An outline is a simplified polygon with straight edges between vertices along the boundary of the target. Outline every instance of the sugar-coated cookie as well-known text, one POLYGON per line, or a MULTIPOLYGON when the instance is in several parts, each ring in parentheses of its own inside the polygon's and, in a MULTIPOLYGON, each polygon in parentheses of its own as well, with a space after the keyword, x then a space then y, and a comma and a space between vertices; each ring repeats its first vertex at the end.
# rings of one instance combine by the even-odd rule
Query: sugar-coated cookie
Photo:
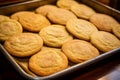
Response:
POLYGON ((58 9, 50 11, 50 13, 49 11, 47 16, 51 22, 58 24, 60 24, 65 25, 66 23, 69 19, 73 19, 78 18, 70 11, 65 9, 59 8, 58 9))
POLYGON ((99 50, 103 52, 107 52, 116 48, 120 47, 120 40, 114 35, 108 32, 102 31, 98 31, 94 32, 91 36, 91 43, 96 46, 99 50))
POLYGON ((73 5, 70 10, 74 13, 80 18, 87 19, 91 18, 89 17, 96 13, 92 8, 88 6, 83 4, 78 4, 80 5, 73 5))
POLYGON ((0 22, 5 21, 11 19, 9 17, 4 15, 0 15, 0 22))
POLYGON ((116 26, 120 25, 119 24, 115 19, 110 16, 105 14, 98 13, 93 15, 90 17, 90 22, 92 22, 95 26, 96 24, 96 27, 100 30, 110 32, 112 32, 112 27, 116 26))
POLYGON ((53 48, 45 48, 43 49, 39 52, 31 57, 29 61, 29 69, 35 73, 36 74, 42 76, 47 76, 62 70, 68 67, 68 60, 64 53, 59 49, 53 48))
POLYGON ((112 31, 120 40, 120 25, 116 26, 115 25, 112 29, 112 31))
POLYGON ((74 35, 76 37, 80 39, 86 40, 90 40, 90 36, 93 32, 97 30, 97 28, 91 23, 86 20, 80 19, 71 19, 67 22, 66 27, 70 33, 74 35))
POLYGON ((63 44, 69 40, 72 40, 74 38, 66 31, 65 26, 59 25, 51 25, 42 29, 41 30, 39 33, 39 34, 43 40, 46 45, 53 47, 61 47, 62 45, 63 44))
POLYGON ((44 16, 47 16, 48 12, 49 12, 56 9, 58 7, 54 5, 44 5, 39 7, 35 10, 36 12, 37 13, 38 13, 44 16))
POLYGON ((70 9, 72 5, 80 4, 76 1, 74 0, 58 0, 56 4, 58 7, 66 9, 70 9))
POLYGON ((6 40, 13 35, 18 34, 23 32, 23 29, 21 25, 18 21, 10 19, 8 20, 7 20, 0 22, 0 41, 5 41, 6 40))
POLYGON ((15 13, 11 15, 11 18, 19 21, 23 27, 25 29, 32 32, 38 32, 43 28, 50 25, 50 23, 48 19, 44 16, 39 14, 36 14, 32 12, 26 11, 22 11, 15 13))
POLYGON ((6 40, 3 46, 4 46, 4 47, 11 55, 19 57, 25 57, 30 56, 34 54, 40 50, 43 44, 43 41, 39 35, 34 33, 20 33, 22 34, 18 34, 13 36, 6 40))
POLYGON ((95 57, 99 55, 99 51, 96 49, 98 48, 96 48, 90 43, 86 41, 82 40, 75 39, 70 41, 69 41, 63 44, 62 49, 62 50, 68 58, 69 60, 75 63, 80 63, 95 57))

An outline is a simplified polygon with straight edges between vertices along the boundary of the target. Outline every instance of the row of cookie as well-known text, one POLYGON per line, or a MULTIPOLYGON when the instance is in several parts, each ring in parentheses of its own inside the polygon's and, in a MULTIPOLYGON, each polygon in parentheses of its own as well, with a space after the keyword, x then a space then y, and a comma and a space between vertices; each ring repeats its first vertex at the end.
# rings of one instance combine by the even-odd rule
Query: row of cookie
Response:
POLYGON ((72 19, 68 21, 65 29, 65 26, 57 25, 53 25, 46 27, 42 29, 41 30, 39 33, 43 40, 45 45, 53 47, 60 47, 66 42, 73 39, 73 36, 75 36, 75 38, 82 40, 90 41, 91 43, 101 51, 103 52, 107 52, 116 48, 120 47, 120 41, 116 36, 111 33, 103 31, 98 31, 96 27, 91 23, 85 20, 79 19, 72 19), (68 33, 70 32, 71 34, 68 33), (67 27, 67 31, 66 29, 67 27))
MULTIPOLYGON (((77 1, 73 0, 58 0, 56 4, 58 6, 53 5, 45 5, 38 7, 35 11, 35 12, 45 16, 48 17, 48 18, 51 22, 59 24, 66 25, 66 24, 69 19, 73 19, 72 17, 69 17, 72 16, 72 14, 70 16, 70 13, 68 13, 68 11, 71 12, 75 13, 73 14, 75 15, 79 18, 85 19, 88 20, 95 25, 98 29, 103 31, 112 32, 119 38, 120 38, 120 26, 119 22, 118 22, 112 17, 108 15, 104 14, 96 13, 95 10, 94 10, 90 7, 84 4, 78 3, 77 1), (57 6, 58 7, 60 8, 58 10, 57 6)), ((74 17, 75 20, 76 18, 74 17)))
MULTIPOLYGON (((67 30, 73 35, 78 38, 81 39, 89 41, 91 41, 91 43, 95 45, 100 51, 105 52, 112 50, 116 48, 120 47, 119 40, 114 36, 117 36, 120 40, 120 25, 115 19, 108 15, 100 13, 96 13, 93 9, 88 6, 77 2, 78 1, 72 0, 58 0, 56 4, 59 8, 66 9, 72 12, 78 17, 76 20, 76 18, 72 19, 70 17, 68 21, 68 19, 66 16, 66 21, 63 22, 66 22, 62 25, 66 25, 67 30), (94 36, 94 39, 92 34, 95 34, 97 33, 96 37, 101 37, 98 40, 97 42, 97 40, 94 36), (85 20, 81 20, 83 19, 86 19, 90 21, 89 22, 85 20), (105 36, 108 38, 102 37, 100 36, 105 36), (100 32, 94 32, 97 31, 100 30, 100 32), (83 18, 82 19, 77 19, 79 18, 83 18), (108 32, 112 32, 110 33, 109 33, 108 32), (114 34, 110 34, 112 33, 113 33, 114 34), (106 32, 104 32, 105 30, 106 32), (92 35, 92 38, 91 36, 92 35), (116 43, 113 43, 114 42, 116 43), (107 47, 108 46, 110 47, 107 47)), ((36 9, 36 12, 45 16, 46 16, 54 23, 63 24, 59 22, 58 23, 59 19, 62 20, 61 16, 63 16, 64 19, 64 13, 66 12, 62 13, 62 11, 56 11, 54 8, 57 6, 49 5, 45 5, 43 6, 42 6, 36 9), (53 16, 51 20, 51 16, 48 15, 52 15, 56 16, 54 18, 53 16), (51 12, 52 14, 49 13, 51 12), (56 19, 58 20, 53 20, 56 19), (62 14, 59 14, 60 13, 62 14)))
MULTIPOLYGON (((90 40, 91 33, 92 34, 96 31, 98 31, 96 27, 91 23, 85 20, 79 19, 71 19, 67 21, 66 27, 64 26, 58 25, 54 25, 48 26, 42 29, 41 30, 39 33, 42 38, 44 42, 44 44, 48 45, 46 46, 57 47, 61 47, 61 45, 67 41, 72 39, 73 38, 67 31, 68 30, 71 34, 80 39, 91 41, 90 40), (67 27, 67 30, 66 29, 67 27)), ((0 29, 1 27, 0 31, 1 29, 1 40, 5 38, 6 39, 8 39, 8 37, 13 35, 14 34, 20 33, 22 32, 22 28, 20 24, 18 22, 11 19, 8 19, 8 16, 7 18, 4 16, 2 16, 1 21, 0 25, 1 23, 0 29), (3 21, 2 20, 3 17, 3 21)), ((113 48, 111 49, 110 49, 106 51, 104 51, 100 49, 101 51, 106 52, 110 50, 115 49, 113 48)), ((109 43, 113 44, 115 47, 116 45, 115 43, 114 45, 113 43, 109 41, 109 43)), ((34 14, 31 12, 27 12, 25 13, 30 13, 34 14)), ((117 30, 120 28, 115 29, 117 30)), ((108 44, 108 45, 109 46, 111 44, 108 44)), ((115 31, 116 33, 118 32, 116 31, 115 31)), ((118 41, 119 40, 115 41, 118 42, 118 41)), ((119 36, 119 31, 118 34, 119 36)), ((113 40, 115 39, 110 39, 113 40)), ((21 13, 23 13, 22 11, 21 13)), ((118 45, 117 47, 119 47, 118 45)), ((112 19, 111 20, 112 22, 112 19)), ((27 25, 27 22, 26 23, 27 25)), ((98 35, 99 37, 99 34, 98 35)), ((107 43, 107 40, 106 41, 107 43)))

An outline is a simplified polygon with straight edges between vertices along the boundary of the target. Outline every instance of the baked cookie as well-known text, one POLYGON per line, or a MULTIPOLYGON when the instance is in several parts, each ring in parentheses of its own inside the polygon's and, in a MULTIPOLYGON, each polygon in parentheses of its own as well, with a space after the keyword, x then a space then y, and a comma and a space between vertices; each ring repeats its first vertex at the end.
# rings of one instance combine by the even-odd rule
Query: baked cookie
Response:
POLYGON ((29 61, 29 69, 32 71, 36 74, 42 76, 47 76, 62 70, 68 67, 68 59, 67 58, 64 54, 60 49, 50 48, 45 48, 43 49, 39 52, 31 57, 29 61))
POLYGON ((91 23, 86 20, 80 19, 71 19, 67 22, 66 26, 67 30, 76 37, 80 39, 86 40, 90 40, 90 36, 93 32, 97 30, 97 28, 91 23))
POLYGON ((91 16, 96 13, 92 8, 88 6, 83 4, 78 4, 80 5, 75 5, 71 6, 71 9, 70 10, 74 13, 80 18, 87 19, 87 21, 90 17, 91 16))
POLYGON ((76 19, 77 17, 71 12, 69 10, 58 8, 58 9, 50 11, 50 13, 49 11, 47 16, 51 22, 59 24, 65 25, 68 20, 71 19, 76 19))
POLYGON ((50 10, 54 10, 58 7, 54 5, 44 5, 39 7, 35 10, 36 12, 37 13, 38 13, 44 16, 47 16, 48 12, 52 11, 50 10))
POLYGON ((39 35, 34 33, 20 33, 22 34, 18 34, 13 36, 6 40, 3 46, 4 46, 4 47, 11 55, 19 57, 25 57, 30 56, 34 54, 40 50, 43 44, 43 41, 39 35))
POLYGON ((108 32, 102 31, 98 31, 94 32, 91 36, 91 43, 96 46, 99 50, 103 52, 107 52, 116 48, 120 47, 120 41, 117 37, 112 34, 108 32))
POLYGON ((68 58, 69 60, 75 63, 80 63, 95 57, 99 55, 99 51, 96 49, 98 48, 96 48, 90 43, 86 41, 82 40, 75 39, 70 41, 69 41, 63 44, 62 49, 62 50, 68 58))
POLYGON ((58 7, 66 9, 70 9, 72 5, 80 4, 76 1, 74 0, 58 0, 56 4, 58 7))
POLYGON ((63 44, 69 40, 72 40, 73 39, 71 35, 66 31, 65 26, 57 25, 53 25, 46 27, 42 29, 41 30, 39 33, 39 34, 42 38, 44 42, 47 46, 56 47, 61 47, 62 45, 63 44))
POLYGON ((120 40, 120 25, 116 26, 115 25, 112 29, 112 31, 120 40))
POLYGON ((0 22, 5 21, 10 19, 8 16, 0 15, 0 22))
POLYGON ((119 24, 115 19, 110 16, 105 14, 98 13, 93 15, 90 17, 90 22, 92 22, 95 26, 96 24, 96 27, 100 30, 110 32, 112 31, 112 27, 116 26, 120 25, 119 24))
POLYGON ((13 35, 16 34, 22 33, 23 29, 21 25, 18 21, 10 19, 8 20, 7 20, 0 22, 0 41, 5 41, 6 40, 13 35))
POLYGON ((26 11, 23 11, 15 13, 11 16, 11 18, 19 21, 23 27, 25 29, 29 31, 35 32, 39 32, 42 28, 50 25, 50 23, 46 17, 45 19, 45 16, 38 14, 33 13, 33 12, 26 11))

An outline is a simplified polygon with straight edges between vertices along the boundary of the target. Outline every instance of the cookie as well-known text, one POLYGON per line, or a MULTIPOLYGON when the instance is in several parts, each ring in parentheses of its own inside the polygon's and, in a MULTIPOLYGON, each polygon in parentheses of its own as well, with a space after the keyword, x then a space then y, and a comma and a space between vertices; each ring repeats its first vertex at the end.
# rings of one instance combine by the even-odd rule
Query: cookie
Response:
POLYGON ((5 21, 11 19, 9 17, 4 15, 0 15, 0 22, 5 21))
POLYGON ((77 17, 84 19, 87 19, 87 21, 90 17, 91 16, 96 13, 92 8, 88 6, 83 4, 78 4, 80 5, 75 5, 71 6, 71 9, 70 10, 77 15, 77 17))
POLYGON ((51 22, 58 24, 65 25, 66 23, 69 19, 73 19, 77 18, 73 13, 68 10, 59 8, 58 9, 50 11, 50 13, 49 11, 47 16, 51 22))
POLYGON ((97 30, 97 28, 91 23, 85 20, 81 19, 71 19, 67 22, 66 26, 67 30, 76 37, 80 39, 87 40, 87 41, 90 40, 90 36, 93 32, 97 30))
POLYGON ((99 50, 103 52, 107 52, 116 48, 120 47, 120 41, 117 37, 112 34, 108 32, 102 31, 98 31, 94 32, 91 36, 91 43, 96 46, 99 50))
POLYGON ((63 44, 69 40, 72 40, 73 39, 71 35, 66 31, 65 26, 59 25, 53 25, 46 27, 42 29, 41 30, 39 33, 39 34, 43 40, 44 42, 47 46, 56 47, 61 47, 62 45, 63 44))
POLYGON ((95 25, 96 25, 97 28, 102 31, 112 32, 112 28, 115 26, 118 26, 119 24, 115 19, 110 16, 105 14, 98 13, 93 15, 90 17, 90 22, 91 22, 95 25))
POLYGON ((69 10, 73 4, 74 5, 79 4, 77 1, 73 0, 58 0, 56 4, 57 6, 61 8, 68 9, 69 10))
POLYGON ((86 41, 77 39, 76 39, 69 41, 63 44, 62 49, 62 50, 68 58, 69 60, 75 63, 80 63, 93 58, 99 55, 99 51, 96 49, 98 48, 96 48, 90 43, 86 41))
POLYGON ((22 34, 18 34, 13 36, 6 40, 3 46, 4 46, 4 47, 11 55, 19 57, 25 57, 30 56, 34 54, 40 50, 43 44, 43 41, 39 35, 34 33, 20 33, 22 34))
POLYGON ((8 39, 10 37, 15 34, 18 34, 23 32, 23 29, 21 25, 18 21, 10 19, 9 20, 5 19, 7 20, 0 22, 0 41, 4 41, 8 39))
POLYGON ((112 31, 120 40, 120 25, 116 26, 115 25, 112 29, 112 31))
POLYGON ((25 30, 27 30, 33 32, 38 32, 43 28, 50 25, 50 23, 48 19, 44 16, 39 14, 36 14, 32 12, 26 11, 23 11, 15 13, 11 16, 11 18, 19 21, 25 30))
POLYGON ((29 61, 29 69, 36 74, 42 76, 47 76, 55 73, 64 69, 68 67, 68 60, 66 56, 64 54, 60 49, 52 48, 45 48, 43 49, 39 52, 31 57, 29 61))
POLYGON ((35 10, 36 12, 37 13, 38 13, 44 16, 47 16, 48 12, 52 11, 50 10, 54 10, 58 7, 54 5, 44 5, 39 7, 35 10))

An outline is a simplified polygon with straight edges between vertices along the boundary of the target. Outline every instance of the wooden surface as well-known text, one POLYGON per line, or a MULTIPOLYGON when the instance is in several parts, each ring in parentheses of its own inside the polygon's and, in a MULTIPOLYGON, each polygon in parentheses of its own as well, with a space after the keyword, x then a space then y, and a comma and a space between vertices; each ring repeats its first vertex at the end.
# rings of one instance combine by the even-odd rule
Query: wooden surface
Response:
MULTIPOLYGON (((76 72, 77 73, 71 74, 59 80, 120 80, 120 53, 118 54, 113 56, 101 61, 96 64, 90 66, 86 68, 76 72)), ((9 62, 10 61, 6 60, 5 55, 4 57, 2 53, 0 53, 0 80, 27 80, 18 73, 9 62)))

